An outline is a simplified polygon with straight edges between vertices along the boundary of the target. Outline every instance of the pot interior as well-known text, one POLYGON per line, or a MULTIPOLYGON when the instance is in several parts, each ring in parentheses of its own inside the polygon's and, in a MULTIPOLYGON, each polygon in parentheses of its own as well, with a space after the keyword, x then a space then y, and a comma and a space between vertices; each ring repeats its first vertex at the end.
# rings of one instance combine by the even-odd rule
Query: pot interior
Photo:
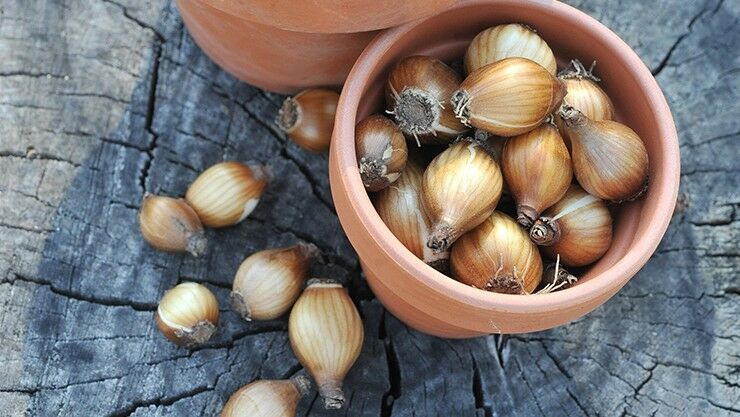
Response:
POLYGON ((636 201, 614 206, 614 236, 612 246, 602 259, 590 267, 575 271, 582 276, 579 285, 587 282, 613 267, 630 251, 637 237, 645 233, 657 214, 663 194, 671 192, 672 173, 666 171, 669 136, 660 127, 661 120, 655 108, 656 92, 647 91, 640 79, 640 72, 648 71, 644 67, 638 68, 627 59, 612 39, 594 33, 594 29, 582 24, 583 15, 575 13, 562 14, 562 6, 546 2, 499 1, 486 4, 479 3, 451 10, 426 20, 401 35, 397 41, 386 46, 384 53, 371 65, 370 78, 360 100, 356 117, 358 121, 371 114, 384 112, 383 88, 388 73, 396 62, 410 55, 432 55, 450 64, 462 58, 469 43, 477 33, 488 27, 505 23, 524 23, 534 28, 551 47, 559 62, 559 72, 572 59, 578 59, 587 66, 596 61, 595 74, 602 79, 600 86, 608 93, 616 108, 616 118, 636 131, 644 141, 649 154, 651 185, 644 197, 636 201))

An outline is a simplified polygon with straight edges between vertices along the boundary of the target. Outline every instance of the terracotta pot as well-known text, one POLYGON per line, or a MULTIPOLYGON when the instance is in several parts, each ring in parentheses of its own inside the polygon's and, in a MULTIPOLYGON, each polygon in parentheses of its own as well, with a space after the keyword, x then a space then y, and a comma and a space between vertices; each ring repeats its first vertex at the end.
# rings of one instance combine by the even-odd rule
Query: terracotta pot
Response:
POLYGON ((435 14, 459 1, 455 0, 328 0, 310 1, 302 0, 286 1, 264 0, 200 0, 227 13, 258 23, 292 31, 319 33, 344 33, 368 31, 387 28, 435 14))
POLYGON ((377 32, 342 33, 338 34, 306 33, 288 31, 246 20, 212 7, 199 0, 176 0, 184 22, 195 41, 212 60, 227 71, 248 83, 264 89, 282 93, 293 93, 308 87, 322 86, 335 87, 341 86, 356 59, 377 32))
POLYGON ((589 16, 569 6, 555 1, 478 0, 465 2, 437 16, 389 30, 374 40, 362 54, 346 81, 339 105, 330 156, 330 172, 333 197, 342 226, 360 257, 370 286, 389 311, 411 326, 434 335, 459 338, 495 333, 518 333, 542 330, 564 324, 586 314, 613 296, 647 261, 658 245, 670 221, 677 196, 680 170, 679 150, 676 131, 668 105, 654 78, 639 58, 618 36, 589 16), (428 267, 398 242, 378 216, 363 188, 356 164, 353 138, 355 122, 382 108, 382 87, 389 68, 401 58, 415 54, 430 54, 448 61, 462 56, 468 43, 477 32, 489 26, 507 22, 523 22, 535 27, 561 59, 579 58, 584 62, 598 61, 598 73, 617 108, 626 110, 619 118, 641 134, 650 156, 650 188, 645 197, 638 201, 623 205, 616 214, 614 241, 608 253, 584 275, 577 285, 569 289, 545 295, 527 296, 490 293, 464 285, 428 267))

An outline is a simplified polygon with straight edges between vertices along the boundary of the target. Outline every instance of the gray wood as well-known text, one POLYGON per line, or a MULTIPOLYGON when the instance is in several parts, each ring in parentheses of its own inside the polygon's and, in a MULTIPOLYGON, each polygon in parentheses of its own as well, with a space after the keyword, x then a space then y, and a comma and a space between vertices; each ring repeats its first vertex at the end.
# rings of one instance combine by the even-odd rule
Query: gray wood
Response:
POLYGON ((172 2, 163 1, 7 0, 0 4, 0 339, 0 407, 4 415, 65 416, 157 416, 216 415, 232 391, 256 378, 283 378, 302 371, 287 343, 285 319, 262 323, 242 323, 228 308, 227 297, 234 269, 247 254, 260 249, 304 240, 316 243, 326 255, 312 273, 339 278, 348 285, 365 318, 366 341, 362 355, 346 381, 348 408, 338 412, 325 412, 314 394, 302 401, 300 415, 393 416, 727 416, 740 414, 740 288, 738 142, 740 3, 711 0, 703 2, 664 1, 647 6, 638 1, 569 1, 607 24, 635 48, 655 74, 670 101, 680 134, 683 169, 680 201, 666 238, 649 263, 617 296, 591 314, 566 326, 537 334, 449 342, 412 331, 383 310, 363 282, 355 255, 342 233, 331 203, 325 156, 305 153, 278 134, 271 123, 281 98, 239 82, 210 63, 189 37, 172 2), (138 234, 136 213, 144 191, 180 196, 199 171, 222 159, 257 160, 272 164, 277 177, 252 217, 235 228, 208 232, 212 247, 202 259, 151 251, 138 234), (223 307, 221 331, 206 346, 190 351, 171 346, 155 330, 151 317, 162 292, 182 279, 201 281, 215 291, 223 307))

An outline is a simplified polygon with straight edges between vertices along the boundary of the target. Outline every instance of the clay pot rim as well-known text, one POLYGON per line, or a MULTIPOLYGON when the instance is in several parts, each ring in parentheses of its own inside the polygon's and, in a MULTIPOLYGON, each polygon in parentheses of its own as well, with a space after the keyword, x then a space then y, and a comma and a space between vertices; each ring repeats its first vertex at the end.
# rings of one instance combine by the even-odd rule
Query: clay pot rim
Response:
MULTIPOLYGON (((633 72, 638 84, 643 88, 653 110, 665 151, 664 174, 660 182, 651 182, 652 191, 660 193, 651 221, 642 234, 636 235, 628 252, 610 268, 591 279, 566 290, 533 296, 511 295, 487 292, 463 284, 429 267, 404 247, 383 223, 374 208, 363 186, 356 166, 354 142, 354 130, 359 102, 379 60, 394 43, 418 26, 424 24, 429 18, 414 22, 388 30, 377 36, 364 51, 355 64, 344 86, 338 106, 331 149, 332 158, 337 164, 338 175, 331 180, 345 189, 350 198, 351 209, 357 214, 370 238, 416 280, 422 284, 461 302, 482 308, 524 313, 548 312, 578 304, 618 290, 642 268, 657 248, 670 223, 678 194, 680 175, 680 157, 677 133, 669 106, 655 78, 639 57, 621 38, 595 19, 573 7, 559 2, 546 2, 553 12, 579 21, 580 25, 605 44, 611 45, 633 72)), ((484 0, 471 0, 451 8, 446 11, 491 4, 484 0)))

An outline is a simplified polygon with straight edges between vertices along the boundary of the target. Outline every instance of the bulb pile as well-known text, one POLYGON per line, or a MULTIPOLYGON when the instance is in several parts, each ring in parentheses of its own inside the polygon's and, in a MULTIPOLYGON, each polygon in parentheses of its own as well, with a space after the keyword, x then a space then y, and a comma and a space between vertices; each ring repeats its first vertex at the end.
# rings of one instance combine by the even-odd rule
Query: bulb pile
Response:
POLYGON ((461 282, 486 291, 526 295, 563 290, 577 283, 578 277, 563 268, 580 268, 595 263, 609 250, 612 238, 612 214, 607 205, 637 199, 647 190, 648 156, 644 143, 635 131, 615 120, 615 107, 607 93, 598 84, 601 80, 577 60, 570 61, 569 67, 557 75, 557 62, 552 50, 534 28, 520 24, 503 24, 483 30, 471 42, 464 57, 465 77, 461 77, 446 64, 433 57, 417 56, 406 57, 393 66, 385 84, 387 113, 395 122, 374 114, 357 123, 356 144, 359 173, 383 222, 411 253, 431 266, 461 282), (421 148, 436 149, 437 156, 427 165, 419 164, 421 148), (516 203, 510 212, 498 205, 503 192, 516 203), (543 268, 543 259, 555 262, 543 268))

